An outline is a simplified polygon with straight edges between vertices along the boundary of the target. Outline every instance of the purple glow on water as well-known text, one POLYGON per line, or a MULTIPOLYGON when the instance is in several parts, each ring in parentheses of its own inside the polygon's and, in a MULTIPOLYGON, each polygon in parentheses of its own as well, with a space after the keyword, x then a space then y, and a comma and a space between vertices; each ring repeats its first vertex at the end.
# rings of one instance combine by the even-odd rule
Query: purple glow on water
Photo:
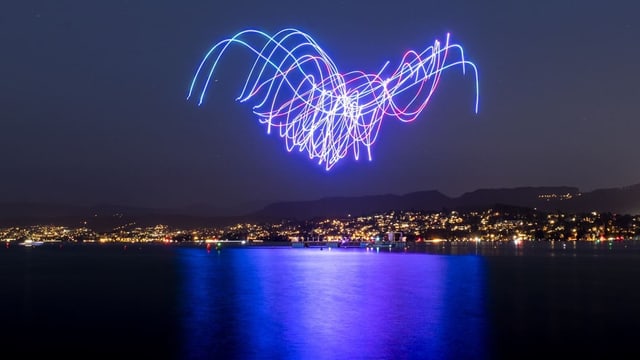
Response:
POLYGON ((482 258, 473 256, 448 257, 440 255, 370 252, 360 249, 348 249, 286 249, 229 249, 209 253, 200 249, 185 249, 180 252, 185 287, 182 292, 183 354, 185 359, 218 358, 369 359, 437 358, 441 359, 488 358, 484 285, 484 266, 482 258))

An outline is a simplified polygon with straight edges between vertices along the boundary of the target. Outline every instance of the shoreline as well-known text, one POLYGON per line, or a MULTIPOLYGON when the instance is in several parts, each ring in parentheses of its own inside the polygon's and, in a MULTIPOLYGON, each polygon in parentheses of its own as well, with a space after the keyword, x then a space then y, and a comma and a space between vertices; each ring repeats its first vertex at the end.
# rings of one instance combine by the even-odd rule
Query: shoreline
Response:
POLYGON ((590 241, 549 241, 501 242, 449 241, 427 242, 386 242, 350 243, 346 246, 337 242, 312 242, 308 243, 294 242, 252 242, 232 241, 202 242, 70 242, 45 242, 32 246, 25 246, 19 243, 12 243, 6 242, 4 246, 0 248, 0 252, 9 253, 18 248, 36 251, 40 249, 68 249, 93 247, 108 250, 127 251, 149 249, 168 249, 185 248, 202 249, 210 252, 233 249, 291 249, 297 251, 330 250, 342 252, 351 251, 399 253, 434 254, 447 255, 474 255, 483 256, 506 255, 520 256, 533 255, 605 255, 628 254, 640 251, 640 240, 590 241))

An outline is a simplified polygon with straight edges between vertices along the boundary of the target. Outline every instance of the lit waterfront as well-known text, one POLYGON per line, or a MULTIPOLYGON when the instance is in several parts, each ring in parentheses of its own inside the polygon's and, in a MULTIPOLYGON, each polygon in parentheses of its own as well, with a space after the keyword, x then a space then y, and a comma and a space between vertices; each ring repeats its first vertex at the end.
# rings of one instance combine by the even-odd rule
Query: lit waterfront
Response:
POLYGON ((12 243, 27 240, 49 242, 113 242, 136 243, 158 242, 163 243, 190 242, 195 243, 228 240, 243 240, 248 243, 275 242, 291 243, 302 242, 357 242, 376 243, 388 240, 413 243, 448 241, 459 242, 493 242, 588 241, 596 243, 625 240, 640 240, 640 215, 601 213, 574 214, 557 212, 545 213, 532 210, 502 210, 488 209, 483 211, 460 212, 456 211, 430 213, 406 211, 394 211, 363 216, 319 219, 303 221, 285 220, 270 222, 247 222, 201 228, 183 228, 161 224, 143 226, 133 221, 116 226, 108 231, 96 231, 88 225, 77 227, 50 225, 17 226, 0 228, 0 241, 12 243))

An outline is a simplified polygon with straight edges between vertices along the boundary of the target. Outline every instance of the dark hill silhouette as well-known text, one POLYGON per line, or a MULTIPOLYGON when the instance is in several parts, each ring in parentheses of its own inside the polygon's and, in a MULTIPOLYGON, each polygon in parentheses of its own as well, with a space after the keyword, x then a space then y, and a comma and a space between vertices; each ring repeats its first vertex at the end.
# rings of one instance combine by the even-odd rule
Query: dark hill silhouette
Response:
POLYGON ((0 203, 0 227, 46 224, 54 224, 68 226, 85 226, 103 231, 125 224, 134 223, 138 226, 151 226, 159 224, 187 228, 223 226, 243 222, 267 222, 285 219, 296 220, 306 220, 318 218, 357 216, 394 210, 430 211, 484 209, 499 206, 534 209, 542 211, 559 211, 576 213, 599 212, 608 212, 621 214, 640 215, 640 184, 617 188, 601 189, 581 193, 577 188, 564 186, 554 187, 525 187, 498 189, 481 189, 466 193, 458 197, 449 197, 435 190, 414 192, 403 195, 392 194, 348 197, 329 197, 316 200, 279 202, 268 205, 260 210, 242 215, 212 216, 210 212, 198 213, 195 207, 176 209, 152 209, 104 204, 91 207, 86 207, 58 204, 18 203, 0 203))
POLYGON ((7 203, 0 203, 0 218, 4 219, 9 218, 22 218, 26 217, 45 218, 50 218, 66 216, 80 216, 86 214, 87 208, 72 205, 53 203, 21 202, 9 202, 7 203))
POLYGON ((263 209, 248 215, 253 217, 281 219, 285 218, 302 220, 320 217, 341 217, 349 215, 357 216, 397 209, 409 209, 421 210, 425 208, 425 204, 433 204, 437 208, 447 207, 451 205, 451 199, 437 191, 425 191, 401 195, 383 195, 348 197, 330 197, 312 201, 282 202, 269 205, 263 209))
POLYGON ((548 202, 540 197, 540 195, 557 194, 557 195, 566 194, 575 194, 579 193, 579 189, 574 187, 519 187, 508 189, 481 189, 471 192, 466 193, 454 200, 455 208, 480 207, 496 203, 533 208, 543 208, 547 206, 548 202))
POLYGON ((555 194, 559 195, 580 193, 577 188, 569 187, 521 187, 509 189, 482 189, 464 194, 457 198, 451 198, 437 191, 429 191, 415 192, 404 195, 391 195, 326 198, 310 201, 274 203, 257 212, 249 215, 254 216, 303 220, 321 217, 343 217, 349 215, 355 216, 393 210, 440 211, 444 209, 455 210, 462 210, 472 208, 485 208, 497 204, 509 205, 520 207, 537 208, 541 210, 555 210, 560 201, 547 201, 539 195, 555 194))
POLYGON ((589 212, 593 211, 600 212, 609 212, 621 214, 630 214, 635 215, 640 214, 640 184, 620 188, 600 189, 585 193, 578 197, 576 197, 559 205, 560 210, 568 212, 589 212))

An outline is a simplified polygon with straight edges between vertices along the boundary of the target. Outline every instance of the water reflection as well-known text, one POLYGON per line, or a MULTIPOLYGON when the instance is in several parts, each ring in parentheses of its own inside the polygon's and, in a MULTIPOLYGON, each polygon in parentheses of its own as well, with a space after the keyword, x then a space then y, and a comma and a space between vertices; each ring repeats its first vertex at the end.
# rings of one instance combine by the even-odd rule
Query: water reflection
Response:
POLYGON ((310 359, 390 359, 437 358, 441 359, 490 358, 486 347, 487 319, 485 300, 484 259, 477 256, 454 256, 366 251, 362 249, 337 249, 321 251, 317 249, 224 249, 220 252, 186 248, 179 251, 184 287, 181 292, 182 359, 231 358, 310 359))

